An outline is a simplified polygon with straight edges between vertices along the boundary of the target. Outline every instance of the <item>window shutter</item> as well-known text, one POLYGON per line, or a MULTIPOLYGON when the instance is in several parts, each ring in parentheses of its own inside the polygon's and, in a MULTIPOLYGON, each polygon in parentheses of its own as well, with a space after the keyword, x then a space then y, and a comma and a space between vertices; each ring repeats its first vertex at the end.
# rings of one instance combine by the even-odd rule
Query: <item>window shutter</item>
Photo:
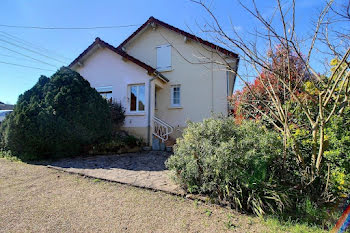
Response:
POLYGON ((157 47, 157 70, 161 71, 165 70, 169 70, 172 68, 171 63, 171 45, 163 45, 157 47))

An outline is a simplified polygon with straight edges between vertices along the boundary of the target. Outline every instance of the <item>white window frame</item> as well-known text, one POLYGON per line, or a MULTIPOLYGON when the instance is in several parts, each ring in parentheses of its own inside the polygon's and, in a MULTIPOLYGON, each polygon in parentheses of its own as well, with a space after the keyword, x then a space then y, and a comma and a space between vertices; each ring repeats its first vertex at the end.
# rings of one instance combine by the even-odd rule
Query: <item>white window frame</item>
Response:
POLYGON ((171 85, 171 107, 181 107, 181 85, 179 84, 175 84, 177 85, 171 85), (179 103, 176 103, 175 105, 174 100, 174 92, 175 88, 179 88, 179 103))
POLYGON ((146 108, 146 103, 144 103, 144 110, 139 110, 139 103, 138 99, 139 93, 139 87, 142 86, 144 87, 144 102, 146 102, 146 87, 144 83, 142 84, 130 84, 128 87, 129 97, 129 102, 128 111, 131 113, 144 113, 146 108), (137 87, 136 110, 131 110, 131 88, 133 87, 137 87))
POLYGON ((170 44, 166 44, 164 45, 160 45, 156 47, 156 53, 157 59, 156 57, 157 67, 157 71, 163 72, 164 71, 171 71, 172 69, 172 49, 170 44), (165 56, 161 58, 167 61, 165 61, 160 62, 160 60, 159 60, 160 52, 163 56, 165 56), (169 63, 162 66, 160 66, 162 62, 167 62, 169 63))

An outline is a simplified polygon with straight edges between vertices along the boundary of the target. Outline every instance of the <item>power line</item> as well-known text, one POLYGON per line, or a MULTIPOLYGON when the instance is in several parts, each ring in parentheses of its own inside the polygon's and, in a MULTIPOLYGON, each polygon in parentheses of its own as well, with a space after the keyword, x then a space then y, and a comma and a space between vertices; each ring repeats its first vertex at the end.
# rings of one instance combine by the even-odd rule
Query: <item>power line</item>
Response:
POLYGON ((2 48, 12 52, 23 56, 31 59, 44 64, 55 67, 55 68, 59 68, 56 66, 46 62, 39 59, 37 59, 22 53, 16 51, 0 45, 0 48, 2 48))
POLYGON ((67 63, 65 62, 52 57, 46 55, 33 50, 27 48, 16 44, 2 39, 0 39, 0 41, 1 41, 14 46, 17 47, 18 47, 31 52, 42 56, 50 59, 53 60, 57 61, 61 63, 67 63))
POLYGON ((46 69, 35 67, 29 66, 18 64, 12 63, 1 61, 0 62, 0 63, 4 64, 11 65, 15 66, 28 68, 41 70, 46 71, 53 71, 55 70, 46 69))
POLYGON ((23 39, 13 35, 9 33, 4 31, 0 31, 1 34, 0 35, 1 36, 5 37, 9 39, 14 40, 24 45, 31 46, 40 51, 52 53, 61 58, 67 60, 73 60, 70 58, 66 58, 68 57, 63 56, 52 50, 50 50, 44 47, 42 47, 31 42, 27 41, 23 39))
POLYGON ((3 56, 17 59, 21 59, 30 60, 25 58, 14 56, 13 56, 6 54, 0 54, 0 56, 3 56))
POLYGON ((31 62, 36 62, 34 60, 23 57, 10 55, 8 54, 4 54, 0 53, 0 56, 11 58, 18 59, 31 62))
POLYGON ((120 25, 108 26, 101 26, 83 27, 51 27, 33 26, 28 26, 12 25, 0 24, 0 27, 14 28, 31 29, 51 30, 82 30, 101 29, 108 29, 123 28, 140 26, 141 24, 120 25))
MULTIPOLYGON (((0 52, 0 57, 2 57, 13 58, 17 60, 15 61, 21 60, 37 64, 38 63, 40 62, 34 61, 34 60, 23 57, 9 55, 7 54, 1 54, 0 52)), ((58 68, 57 66, 56 68, 58 68)), ((41 65, 41 62, 40 63, 41 65)))

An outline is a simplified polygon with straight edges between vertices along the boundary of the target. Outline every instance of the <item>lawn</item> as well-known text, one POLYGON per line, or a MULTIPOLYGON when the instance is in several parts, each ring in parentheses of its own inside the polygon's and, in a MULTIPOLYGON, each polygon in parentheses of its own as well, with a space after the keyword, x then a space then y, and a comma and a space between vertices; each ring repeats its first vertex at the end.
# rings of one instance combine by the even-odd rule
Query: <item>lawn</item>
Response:
POLYGON ((35 165, 12 161, 0 158, 0 232, 315 232, 323 232, 303 225, 283 225, 271 219, 266 221, 258 218, 238 213, 232 210, 213 205, 206 204, 163 193, 92 179, 53 170, 40 165, 35 165))

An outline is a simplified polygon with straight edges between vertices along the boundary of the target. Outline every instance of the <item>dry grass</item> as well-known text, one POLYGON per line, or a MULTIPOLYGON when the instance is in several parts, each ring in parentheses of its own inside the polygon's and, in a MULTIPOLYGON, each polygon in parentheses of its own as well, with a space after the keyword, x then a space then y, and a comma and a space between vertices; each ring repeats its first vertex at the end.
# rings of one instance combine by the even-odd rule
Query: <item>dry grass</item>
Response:
POLYGON ((257 218, 249 217, 221 207, 202 204, 160 192, 155 192, 123 185, 85 178, 49 169, 43 166, 26 164, 21 162, 13 162, 0 158, 0 232, 227 232, 266 232, 268 228, 257 218))
POLYGON ((238 214, 223 208, 201 204, 197 205, 195 202, 167 194, 111 183, 86 178, 57 171, 41 166, 9 161, 4 159, 0 159, 0 232, 224 232, 229 230, 227 224, 229 214, 233 214, 231 218, 236 227, 232 226, 230 231, 235 230, 239 232, 259 232, 263 226, 257 223, 259 220, 238 214), (211 212, 210 217, 207 212, 211 212))

